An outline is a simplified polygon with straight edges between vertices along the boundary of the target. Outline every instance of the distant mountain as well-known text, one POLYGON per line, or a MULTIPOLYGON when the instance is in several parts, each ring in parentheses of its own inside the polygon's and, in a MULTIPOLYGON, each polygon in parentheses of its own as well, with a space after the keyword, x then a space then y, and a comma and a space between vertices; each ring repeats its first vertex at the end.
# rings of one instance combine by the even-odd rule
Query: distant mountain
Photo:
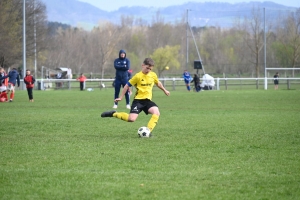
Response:
POLYGON ((181 21, 183 17, 185 17, 188 9, 189 17, 189 21, 192 26, 204 26, 206 25, 213 26, 217 25, 223 27, 227 27, 232 25, 233 19, 240 16, 250 15, 253 8, 265 8, 268 16, 274 18, 280 10, 288 11, 286 10, 294 11, 298 8, 293 7, 289 7, 268 1, 264 2, 247 2, 233 4, 218 2, 215 3, 211 2, 199 3, 191 2, 180 5, 172 6, 161 8, 133 6, 134 7, 121 7, 116 11, 108 12, 86 3, 75 0, 41 0, 46 4, 47 10, 48 20, 54 22, 58 22, 88 29, 98 25, 102 21, 110 21, 117 24, 120 23, 121 16, 132 16, 136 19, 140 19, 147 24, 151 24, 153 19, 154 19, 159 11, 159 17, 163 18, 165 23, 175 23, 181 21))
POLYGON ((47 8, 48 21, 64 23, 74 26, 76 26, 80 24, 81 23, 96 24, 99 19, 109 19, 109 13, 87 3, 81 2, 80 2, 76 0, 42 0, 40 1, 44 2, 47 8))

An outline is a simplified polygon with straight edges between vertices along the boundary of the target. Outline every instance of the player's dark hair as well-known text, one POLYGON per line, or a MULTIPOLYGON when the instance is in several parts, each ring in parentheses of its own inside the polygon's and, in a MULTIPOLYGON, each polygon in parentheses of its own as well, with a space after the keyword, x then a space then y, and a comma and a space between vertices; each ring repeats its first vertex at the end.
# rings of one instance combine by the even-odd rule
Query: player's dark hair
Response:
POLYGON ((145 60, 143 62, 145 65, 154 66, 154 62, 153 59, 149 58, 145 58, 145 60))

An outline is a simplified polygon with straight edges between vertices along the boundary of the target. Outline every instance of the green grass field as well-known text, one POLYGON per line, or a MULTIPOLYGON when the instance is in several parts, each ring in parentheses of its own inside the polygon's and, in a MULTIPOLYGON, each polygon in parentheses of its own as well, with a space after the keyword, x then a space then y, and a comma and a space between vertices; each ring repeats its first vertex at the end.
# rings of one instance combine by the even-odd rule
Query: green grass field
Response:
MULTIPOLYGON (((35 103, 29 103, 26 91, 17 91, 14 103, 0 103, 1 113, 0 148, 0 199, 144 199, 178 200, 189 199, 300 199, 300 90, 250 90, 190 92, 183 90, 171 91, 171 96, 167 97, 156 88, 154 92, 154 101, 160 106, 161 116, 159 122, 153 132, 153 138, 138 138, 136 129, 147 124, 150 117, 142 113, 135 123, 127 123, 114 118, 101 118, 100 113, 112 109, 113 89, 97 90, 92 92, 68 91, 34 91, 35 103)), ((126 112, 125 101, 121 101, 118 110, 126 112)))

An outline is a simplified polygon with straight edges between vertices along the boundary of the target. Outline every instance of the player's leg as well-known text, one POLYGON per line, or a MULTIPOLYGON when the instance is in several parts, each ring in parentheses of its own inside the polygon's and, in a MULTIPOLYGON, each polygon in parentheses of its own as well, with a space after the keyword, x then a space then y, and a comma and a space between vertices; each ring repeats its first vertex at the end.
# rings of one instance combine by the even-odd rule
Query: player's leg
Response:
MULTIPOLYGON (((115 82, 115 90, 114 99, 118 98, 119 96, 120 91, 121 87, 121 83, 122 84, 120 80, 116 79, 115 82)), ((114 102, 114 104, 113 108, 117 108, 118 103, 114 102)))
POLYGON ((8 99, 9 91, 8 89, 5 93, 5 96, 4 97, 6 98, 6 102, 8 102, 8 99))
POLYGON ((12 102, 14 98, 15 88, 14 90, 14 85, 12 83, 8 83, 8 87, 10 91, 10 100, 8 101, 12 102))
POLYGON ((130 114, 124 112, 110 111, 106 111, 108 112, 103 112, 101 115, 101 117, 114 117, 122 120, 128 122, 133 122, 137 119, 138 115, 139 114, 134 113, 130 113, 130 114))
POLYGON ((3 96, 5 99, 5 101, 8 101, 7 91, 3 91, 3 96))
POLYGON ((112 111, 103 112, 101 115, 101 117, 114 117, 122 120, 128 122, 134 122, 137 118, 142 109, 143 105, 139 103, 139 101, 138 100, 134 100, 131 107, 130 114, 123 112, 118 112, 114 110, 112 111))
POLYGON ((8 101, 12 102, 14 98, 15 94, 14 96, 14 91, 11 91, 10 96, 10 100, 8 101))
POLYGON ((132 103, 131 109, 130 110, 130 114, 128 114, 124 112, 115 112, 113 115, 113 117, 115 117, 124 121, 131 122, 137 121, 135 120, 137 119, 139 114, 142 110, 144 108, 144 104, 139 101, 141 100, 134 100, 132 103))
POLYGON ((31 102, 35 101, 33 99, 33 88, 30 88, 31 92, 30 91, 31 97, 30 95, 31 101, 31 102))
POLYGON ((33 99, 32 90, 33 88, 27 88, 29 100, 31 103, 33 99))
POLYGON ((278 81, 276 80, 274 80, 274 89, 277 90, 278 88, 278 81))
POLYGON ((147 127, 150 129, 151 133, 157 124, 159 119, 160 113, 158 106, 152 101, 148 101, 147 104, 147 111, 144 113, 148 114, 152 114, 152 115, 147 125, 147 127))
POLYGON ((28 96, 30 103, 31 101, 30 97, 30 93, 29 89, 31 88, 27 88, 26 87, 28 96))
POLYGON ((189 81, 185 81, 186 85, 188 91, 190 91, 190 85, 189 81))
POLYGON ((159 109, 157 106, 155 106, 151 107, 148 111, 148 113, 152 114, 152 115, 147 125, 147 127, 150 129, 151 133, 157 124, 159 119, 160 114, 159 109))
POLYGON ((6 91, 7 89, 5 85, 2 85, 0 88, 0 98, 4 98, 6 102, 8 100, 7 97, 7 92, 6 91))
POLYGON ((6 93, 7 95, 7 103, 9 101, 8 96, 9 96, 11 91, 10 92, 10 88, 8 84, 6 93))

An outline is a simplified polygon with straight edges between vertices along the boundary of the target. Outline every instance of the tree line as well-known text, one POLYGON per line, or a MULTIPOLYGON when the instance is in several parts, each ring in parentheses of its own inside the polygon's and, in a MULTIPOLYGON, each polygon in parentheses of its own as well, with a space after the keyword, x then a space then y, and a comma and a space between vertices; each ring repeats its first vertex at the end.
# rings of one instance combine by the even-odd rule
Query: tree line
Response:
MULTIPOLYGON (((264 38, 266 38, 266 62, 268 67, 280 67, 293 68, 300 67, 300 8, 293 12, 284 12, 276 21, 266 19, 266 27, 264 22, 262 9, 253 7, 251 16, 242 17, 235 19, 234 26, 229 28, 224 28, 217 26, 191 27, 192 32, 188 30, 185 17, 173 24, 164 22, 164 18, 158 12, 153 18, 151 25, 147 24, 141 19, 136 19, 130 16, 122 16, 119 24, 114 24, 108 21, 99 21, 99 25, 88 31, 80 28, 54 22, 48 23, 46 15, 46 6, 39 0, 26 0, 26 44, 27 68, 34 69, 34 61, 37 60, 38 72, 34 75, 38 77, 43 66, 50 69, 61 67, 71 68, 74 74, 86 73, 99 78, 114 78, 113 60, 117 57, 120 49, 126 50, 127 56, 131 61, 131 67, 134 71, 138 71, 142 62, 145 57, 153 57, 156 63, 156 70, 160 76, 181 74, 184 69, 193 70, 193 61, 199 59, 197 47, 206 73, 215 74, 244 74, 262 78, 264 70, 264 38), (186 58, 187 50, 187 36, 188 38, 188 58, 186 58)), ((14 66, 22 67, 22 48, 23 0, 0 0, 0 65, 7 69, 14 66)))

